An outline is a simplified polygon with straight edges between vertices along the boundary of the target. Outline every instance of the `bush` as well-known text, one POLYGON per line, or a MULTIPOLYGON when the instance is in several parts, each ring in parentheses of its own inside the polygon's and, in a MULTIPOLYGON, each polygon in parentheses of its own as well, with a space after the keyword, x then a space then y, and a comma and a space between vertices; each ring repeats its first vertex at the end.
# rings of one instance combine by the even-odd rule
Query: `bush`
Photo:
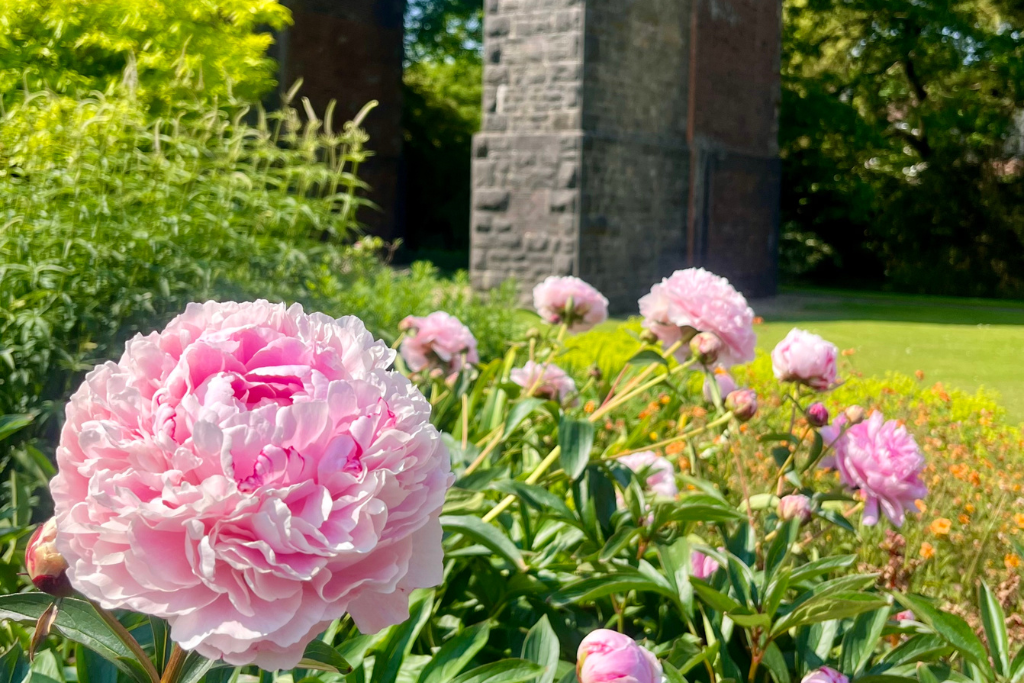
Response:
POLYGON ((31 92, 50 89, 69 94, 106 91, 124 79, 136 82, 139 98, 160 105, 172 104, 180 94, 199 93, 209 100, 226 97, 230 93, 243 98, 258 99, 274 85, 275 63, 265 55, 272 38, 267 29, 281 29, 290 22, 290 11, 274 0, 44 0, 5 0, 0 9, 0 99, 9 106, 13 95, 24 88, 31 92))

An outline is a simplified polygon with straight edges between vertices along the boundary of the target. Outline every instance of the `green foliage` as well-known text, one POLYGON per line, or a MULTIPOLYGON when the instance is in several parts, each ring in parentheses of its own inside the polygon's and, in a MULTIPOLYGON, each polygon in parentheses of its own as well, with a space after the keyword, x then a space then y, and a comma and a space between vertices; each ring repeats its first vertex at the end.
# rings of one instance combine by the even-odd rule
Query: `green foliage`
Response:
POLYGON ((279 29, 291 22, 290 12, 276 0, 6 0, 0 6, 0 94, 7 105, 16 91, 50 89, 70 94, 107 90, 124 79, 136 84, 138 95, 145 101, 169 105, 185 92, 200 92, 208 99, 223 98, 230 93, 255 100, 273 87, 275 66, 265 53, 272 40, 267 28, 279 29))
POLYGON ((905 290, 944 294, 1020 297, 1024 290, 1024 227, 1020 112, 1024 106, 1024 17, 1018 4, 1001 0, 895 0, 787 0, 784 7, 783 96, 780 136, 783 164, 784 262, 799 265, 795 276, 807 271, 807 259, 819 263, 809 274, 832 283, 880 283, 905 290))

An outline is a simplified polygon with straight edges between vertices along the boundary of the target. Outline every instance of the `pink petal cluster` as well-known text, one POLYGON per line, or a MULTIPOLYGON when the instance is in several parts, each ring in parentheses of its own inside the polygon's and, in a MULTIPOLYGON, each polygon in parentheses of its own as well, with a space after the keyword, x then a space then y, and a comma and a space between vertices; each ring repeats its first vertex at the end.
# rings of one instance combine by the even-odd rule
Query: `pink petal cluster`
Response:
POLYGON ((678 489, 675 477, 675 469, 670 461, 652 451, 644 451, 620 457, 618 461, 634 472, 639 473, 646 470, 648 474, 646 483, 651 492, 663 497, 674 498, 678 495, 678 489))
POLYGON ((577 655, 577 676, 580 683, 661 683, 664 679, 663 669, 657 658, 649 651, 635 642, 632 638, 616 631, 600 629, 589 633, 580 644, 577 655))
POLYGON ((412 333, 402 341, 400 352, 409 369, 416 373, 431 368, 440 368, 446 375, 459 372, 466 363, 474 364, 479 362, 476 339, 469 329, 457 318, 443 311, 436 311, 424 317, 407 316, 399 327, 412 333))
POLYGON ((58 529, 57 546, 69 564, 68 575, 75 589, 109 609, 128 609, 168 619, 172 638, 184 648, 235 665, 255 664, 269 670, 296 666, 309 640, 348 611, 361 631, 370 633, 407 619, 410 590, 437 585, 442 579, 440 508, 452 480, 448 452, 429 419, 430 405, 405 377, 389 369, 395 355, 354 317, 337 318, 260 302, 192 304, 162 332, 132 338, 119 362, 97 366, 70 400, 57 454, 59 472, 51 483, 58 529))
POLYGON ((809 673, 802 679, 801 683, 849 683, 849 678, 833 668, 827 667, 823 667, 809 673))
POLYGON ((563 402, 569 394, 576 392, 576 385, 572 378, 563 370, 553 363, 538 363, 528 360, 522 368, 513 369, 510 373, 510 380, 524 389, 526 394, 563 402))
MULTIPOLYGON (((753 329, 753 312, 742 295, 732 287, 728 280, 702 269, 692 268, 678 271, 652 287, 651 292, 640 299, 640 311, 644 318, 644 327, 653 332, 667 349, 679 341, 687 341, 696 332, 712 332, 722 341, 723 347, 718 356, 718 363, 726 367, 751 361, 755 358, 756 335, 753 329)), ((685 343, 676 353, 677 360, 684 361, 689 357, 690 350, 685 343)))
POLYGON ((808 522, 812 517, 812 504, 810 498, 801 494, 793 494, 782 497, 779 502, 777 508, 777 513, 780 519, 784 521, 789 521, 795 519, 800 519, 802 524, 808 522))
POLYGON ((916 501, 927 495, 927 488, 918 476, 926 464, 916 442, 903 425, 895 420, 885 421, 881 413, 875 411, 864 421, 846 428, 848 423, 845 415, 841 414, 831 425, 820 430, 824 441, 834 449, 834 454, 822 461, 822 466, 836 468, 844 485, 859 491, 864 497, 863 524, 876 525, 879 518, 879 508, 897 526, 901 526, 905 518, 905 510, 916 510, 916 501))
MULTIPOLYGON (((713 373, 714 381, 718 384, 719 396, 723 402, 727 396, 738 388, 737 384, 729 371, 721 367, 716 367, 713 373)), ((712 391, 711 376, 706 374, 703 386, 703 396, 707 402, 712 403, 714 398, 712 391)))
POLYGON ((720 564, 713 558, 699 551, 695 550, 691 552, 691 575, 697 579, 705 580, 712 576, 720 568, 720 564))
POLYGON ((824 391, 836 384, 838 350, 836 346, 826 341, 818 335, 795 328, 773 349, 771 356, 774 374, 779 381, 802 383, 818 391, 824 391))
POLYGON ((566 323, 570 332, 577 333, 586 331, 606 320, 608 316, 608 300, 595 288, 579 278, 570 276, 550 276, 534 288, 533 294, 535 307, 539 315, 547 322, 554 325, 566 323))

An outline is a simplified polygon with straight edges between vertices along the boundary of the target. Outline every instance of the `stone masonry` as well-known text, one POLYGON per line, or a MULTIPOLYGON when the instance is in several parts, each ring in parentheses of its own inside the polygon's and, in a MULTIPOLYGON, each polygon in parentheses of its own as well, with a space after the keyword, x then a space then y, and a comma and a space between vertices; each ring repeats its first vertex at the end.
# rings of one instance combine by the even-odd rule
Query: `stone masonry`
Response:
POLYGON ((636 311, 636 300, 657 280, 682 267, 699 264, 726 276, 752 297, 774 292, 779 178, 776 140, 781 9, 779 0, 485 0, 483 128, 474 139, 471 271, 474 284, 485 289, 513 276, 528 288, 549 274, 576 274, 602 290, 616 311, 636 311))

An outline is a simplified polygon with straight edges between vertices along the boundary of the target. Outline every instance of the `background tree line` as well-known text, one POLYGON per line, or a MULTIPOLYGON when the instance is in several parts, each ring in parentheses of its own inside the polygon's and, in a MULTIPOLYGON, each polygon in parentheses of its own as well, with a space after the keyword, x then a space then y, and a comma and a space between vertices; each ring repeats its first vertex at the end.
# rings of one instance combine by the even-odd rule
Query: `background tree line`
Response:
MULTIPOLYGON (((782 70, 782 103, 779 140, 783 166, 782 207, 782 267, 789 282, 891 289, 926 293, 1024 298, 1024 3, 1019 0, 785 0, 782 70)), ((406 130, 411 216, 422 217, 409 228, 411 248, 467 249, 470 139, 479 124, 481 0, 410 0, 407 18, 406 130)))

